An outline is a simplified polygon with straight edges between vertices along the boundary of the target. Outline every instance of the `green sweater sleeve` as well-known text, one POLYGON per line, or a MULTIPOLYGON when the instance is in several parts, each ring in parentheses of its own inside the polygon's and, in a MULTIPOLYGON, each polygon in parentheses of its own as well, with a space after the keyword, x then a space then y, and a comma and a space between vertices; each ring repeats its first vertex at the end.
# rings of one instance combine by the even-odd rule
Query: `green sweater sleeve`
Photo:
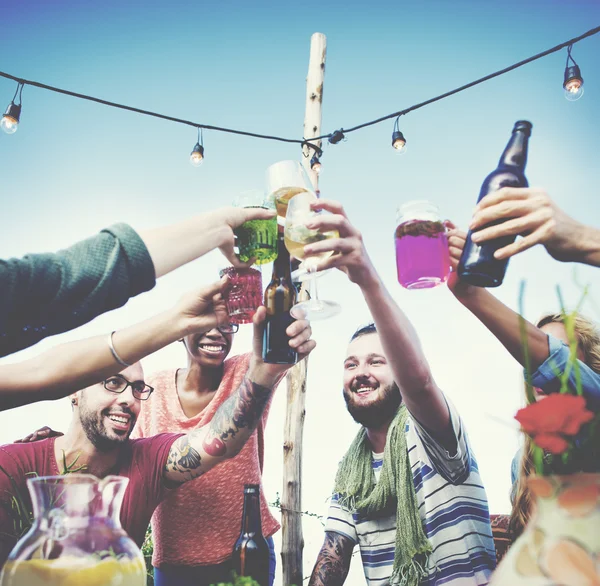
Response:
POLYGON ((101 314, 125 304, 128 299, 152 288, 155 283, 154 265, 145 245, 137 233, 126 224, 117 224, 103 230, 98 234, 57 253, 31 254, 20 259, 0 260, 0 357, 33 345, 45 337, 70 330, 90 321, 101 314))

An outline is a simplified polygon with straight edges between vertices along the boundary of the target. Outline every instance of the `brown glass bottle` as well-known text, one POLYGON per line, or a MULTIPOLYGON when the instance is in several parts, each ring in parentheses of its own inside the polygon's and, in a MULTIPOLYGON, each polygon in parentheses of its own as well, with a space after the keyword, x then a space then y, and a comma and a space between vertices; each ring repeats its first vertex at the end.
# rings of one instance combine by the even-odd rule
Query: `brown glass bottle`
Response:
MULTIPOLYGON (((498 260, 493 256, 496 251, 510 244, 515 240, 514 236, 498 238, 479 245, 471 241, 472 232, 468 231, 465 246, 458 267, 458 274, 461 280, 469 284, 481 287, 496 287, 502 284, 509 259, 498 260)), ((532 124, 527 121, 517 121, 514 126, 511 137, 501 157, 497 168, 487 176, 483 183, 479 193, 478 202, 489 193, 496 191, 503 187, 527 187, 528 183, 524 173, 527 160, 528 143, 531 132, 532 124)))
POLYGON ((296 302, 297 292, 292 282, 291 275, 290 255, 285 246, 283 232, 280 228, 278 235, 277 248, 278 254, 273 265, 272 278, 264 293, 264 303, 267 313, 263 338, 263 361, 272 364, 296 364, 298 356, 296 351, 289 346, 289 338, 285 331, 294 320, 289 311, 296 302))
POLYGON ((244 499, 241 532, 235 544, 232 555, 233 567, 237 575, 250 577, 262 586, 269 586, 269 562, 270 552, 268 543, 262 534, 260 507, 260 485, 246 484, 244 488, 244 499))

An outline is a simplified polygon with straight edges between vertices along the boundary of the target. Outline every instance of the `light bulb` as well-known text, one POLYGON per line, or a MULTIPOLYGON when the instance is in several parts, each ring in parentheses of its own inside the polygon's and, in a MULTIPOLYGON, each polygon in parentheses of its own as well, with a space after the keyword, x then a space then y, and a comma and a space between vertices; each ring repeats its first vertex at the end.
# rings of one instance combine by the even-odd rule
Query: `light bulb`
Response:
POLYGON ((406 140, 404 137, 402 132, 398 130, 393 132, 392 139, 392 145, 395 150, 401 154, 406 152, 406 140))
POLYGON ((21 109, 21 105, 15 105, 12 101, 6 111, 0 123, 0 128, 7 134, 13 134, 17 131, 20 118, 21 109))
POLYGON ((581 98, 584 92, 583 83, 583 79, 581 75, 580 68, 576 65, 566 67, 564 77, 564 81, 563 85, 565 98, 570 101, 575 101, 581 98))
POLYGON ((190 162, 193 166, 197 167, 201 165, 204 159, 204 150, 203 146, 197 143, 194 148, 190 156, 190 162))
POLYGON ((15 119, 6 115, 5 114, 0 122, 0 128, 7 134, 13 134, 17 131, 18 127, 18 121, 15 119))
POLYGON ((576 101, 582 97, 584 92, 583 83, 580 79, 575 78, 568 81, 564 88, 564 94, 566 99, 570 101, 576 101))
POLYGON ((313 171, 318 175, 320 174, 322 166, 320 161, 316 154, 311 158, 310 166, 313 171))

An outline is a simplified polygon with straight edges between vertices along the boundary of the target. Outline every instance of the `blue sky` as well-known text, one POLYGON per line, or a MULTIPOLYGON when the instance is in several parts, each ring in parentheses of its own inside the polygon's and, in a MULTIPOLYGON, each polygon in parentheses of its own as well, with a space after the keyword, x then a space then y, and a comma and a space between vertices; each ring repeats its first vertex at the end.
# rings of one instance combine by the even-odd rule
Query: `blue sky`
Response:
MULTIPOLYGON (((265 2, 32 2, 4 3, 0 25, 0 71, 197 122, 301 138, 310 34, 326 33, 328 46, 323 109, 323 131, 348 127, 407 107, 533 55, 600 24, 600 4, 591 1, 419 2, 314 2, 309 4, 265 2)), ((399 157, 390 146, 393 120, 350 134, 347 141, 324 149, 321 195, 341 200, 364 236, 369 251, 386 285, 416 325, 437 379, 464 416, 483 473, 492 511, 508 510, 509 463, 519 438, 510 421, 521 400, 521 372, 498 344, 444 289, 408 293, 400 288, 395 278, 393 238, 395 212, 400 202, 428 198, 459 225, 467 224, 483 178, 494 168, 516 119, 529 119, 533 124, 527 173, 531 185, 544 187, 563 209, 581 221, 600 226, 598 137, 600 133, 600 34, 575 45, 573 53, 585 80, 585 94, 579 102, 566 102, 561 89, 566 49, 460 94, 407 115, 399 124, 408 141, 408 153, 399 157)), ((200 169, 189 165, 188 156, 196 140, 195 129, 25 87, 20 130, 13 136, 0 135, 2 170, 0 193, 5 219, 0 242, 3 257, 58 249, 119 220, 144 229, 227 204, 241 191, 263 187, 265 167, 278 160, 301 156, 296 146, 210 132, 205 133, 206 162, 200 169)), ((336 465, 356 429, 341 400, 341 364, 349 335, 369 317, 359 291, 338 273, 320 280, 320 295, 341 300, 345 308, 337 318, 313 325, 318 347, 310 363, 305 440, 304 508, 323 513, 336 465), (326 414, 340 411, 334 428, 326 414)), ((152 292, 72 333, 52 339, 7 360, 19 360, 61 342, 115 329, 146 317, 174 303, 182 292, 215 279, 220 256, 210 255, 163 279, 152 292)), ((527 279, 526 314, 531 319, 557 307, 555 288, 559 283, 569 305, 575 304, 581 292, 573 282, 573 266, 559 264, 536 248, 511 261, 504 285, 493 293, 516 309, 519 283, 527 279)), ((8 441, 43 424, 65 428, 70 413, 66 401, 0 414, 0 442, 8 441)), ((265 487, 271 499, 281 488, 281 441, 285 392, 275 397, 270 420, 265 487)), ((175 345, 145 360, 145 370, 185 365, 182 349, 175 345)), ((321 526, 311 518, 305 523, 307 573, 321 542, 321 526)), ((600 286, 597 270, 579 266, 576 278, 592 285, 592 297, 600 286)), ((0 77, 0 108, 9 103, 17 84, 0 77)), ((249 331, 241 331, 234 350, 248 349, 249 331)), ((600 318, 588 302, 586 312, 600 318)))

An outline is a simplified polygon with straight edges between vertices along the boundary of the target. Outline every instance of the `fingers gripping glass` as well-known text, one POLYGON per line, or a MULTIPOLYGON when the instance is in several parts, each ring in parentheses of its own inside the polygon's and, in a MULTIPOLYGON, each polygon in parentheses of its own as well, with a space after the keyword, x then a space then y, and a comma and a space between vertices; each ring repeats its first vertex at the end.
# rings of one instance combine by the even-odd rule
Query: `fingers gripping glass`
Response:
POLYGON ((146 384, 144 381, 140 380, 130 382, 120 375, 115 375, 103 381, 103 385, 106 390, 118 394, 123 393, 128 387, 132 387, 132 393, 135 398, 143 401, 148 399, 154 390, 154 388, 146 384))

